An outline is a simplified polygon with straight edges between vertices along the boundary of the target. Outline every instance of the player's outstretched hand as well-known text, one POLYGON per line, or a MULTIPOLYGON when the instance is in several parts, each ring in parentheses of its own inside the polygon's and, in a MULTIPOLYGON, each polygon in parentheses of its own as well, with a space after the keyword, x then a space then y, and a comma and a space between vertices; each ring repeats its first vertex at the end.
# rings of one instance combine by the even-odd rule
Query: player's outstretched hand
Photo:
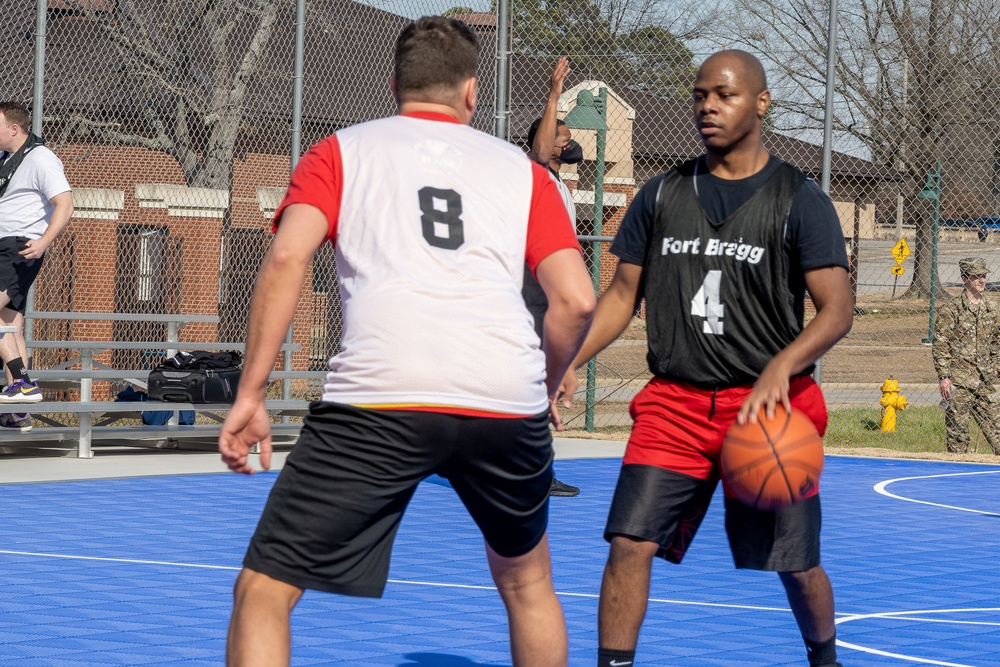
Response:
POLYGON ((565 80, 571 70, 569 66, 569 61, 567 57, 563 57, 559 59, 554 67, 550 84, 550 94, 559 97, 562 93, 565 80))
POLYGON ((760 408, 765 407, 765 415, 769 420, 774 418, 776 404, 780 402, 789 414, 791 410, 790 401, 788 395, 790 381, 788 373, 779 368, 768 366, 755 383, 751 392, 741 407, 737 417, 737 422, 742 425, 749 422, 754 424, 757 420, 760 408))
POLYGON ((249 451, 252 446, 259 443, 260 447, 260 463, 264 470, 270 469, 271 449, 271 430, 270 421, 263 400, 240 400, 238 397, 222 426, 219 438, 219 450, 223 461, 232 471, 244 474, 251 474, 255 472, 249 461, 249 451))

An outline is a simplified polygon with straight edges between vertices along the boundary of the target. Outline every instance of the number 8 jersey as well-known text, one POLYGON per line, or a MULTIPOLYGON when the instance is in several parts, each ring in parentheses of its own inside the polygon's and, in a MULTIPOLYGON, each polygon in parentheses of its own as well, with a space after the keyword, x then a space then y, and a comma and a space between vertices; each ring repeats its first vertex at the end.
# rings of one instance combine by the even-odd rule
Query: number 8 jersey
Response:
POLYGON ((293 203, 311 204, 325 213, 336 252, 336 264, 343 309, 341 351, 332 359, 322 399, 376 409, 418 409, 462 414, 531 415, 547 410, 544 357, 520 292, 525 261, 533 268, 550 253, 579 246, 556 188, 542 166, 532 164, 520 149, 443 115, 422 113, 390 117, 347 128, 316 144, 301 160, 275 219, 277 225, 284 208, 293 203))

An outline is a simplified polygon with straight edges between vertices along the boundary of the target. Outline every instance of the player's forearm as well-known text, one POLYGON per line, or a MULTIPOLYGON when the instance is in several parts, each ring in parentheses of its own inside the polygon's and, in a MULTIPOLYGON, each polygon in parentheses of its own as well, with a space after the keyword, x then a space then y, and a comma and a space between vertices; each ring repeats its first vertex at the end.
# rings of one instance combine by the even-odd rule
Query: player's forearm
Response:
POLYGON ((544 321, 543 344, 546 360, 546 383, 550 396, 554 394, 571 363, 580 349, 591 325, 595 308, 595 300, 592 293, 580 293, 576 299, 550 302, 544 321))
POLYGON ((770 365, 777 364, 786 368, 789 377, 796 375, 813 364, 849 332, 853 322, 853 300, 848 298, 836 303, 828 304, 817 310, 817 314, 789 346, 775 356, 770 365))
POLYGON ((296 258, 269 251, 263 262, 252 297, 246 344, 246 355, 238 393, 247 397, 263 398, 269 376, 292 321, 309 263, 296 258))
POLYGON ((635 304, 633 300, 626 298, 621 294, 609 289, 598 300, 593 320, 588 334, 571 364, 574 369, 581 367, 596 355, 618 339, 628 326, 635 313, 635 304))

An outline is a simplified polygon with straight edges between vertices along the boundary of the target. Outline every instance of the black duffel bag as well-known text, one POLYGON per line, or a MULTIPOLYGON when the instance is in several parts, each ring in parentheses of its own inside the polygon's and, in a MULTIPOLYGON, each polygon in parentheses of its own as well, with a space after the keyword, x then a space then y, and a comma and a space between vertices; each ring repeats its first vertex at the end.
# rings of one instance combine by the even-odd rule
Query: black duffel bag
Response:
POLYGON ((232 403, 235 397, 242 369, 242 355, 238 352, 181 351, 166 360, 149 373, 147 392, 150 399, 169 402, 212 403, 232 403))

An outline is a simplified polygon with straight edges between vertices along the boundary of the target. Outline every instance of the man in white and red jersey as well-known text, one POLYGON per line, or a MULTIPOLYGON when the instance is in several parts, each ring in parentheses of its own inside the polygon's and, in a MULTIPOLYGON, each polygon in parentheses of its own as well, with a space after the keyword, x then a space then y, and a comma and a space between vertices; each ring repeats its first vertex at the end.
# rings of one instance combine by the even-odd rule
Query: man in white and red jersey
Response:
POLYGON ((229 665, 288 665, 290 658, 289 614, 305 589, 378 598, 386 584, 391 547, 402 515, 419 482, 435 472, 448 479, 484 535, 490 568, 508 614, 514 665, 566 665, 566 626, 552 583, 546 529, 553 454, 549 424, 554 395, 589 326, 596 302, 580 249, 555 186, 543 168, 530 162, 517 147, 468 127, 476 105, 478 45, 474 32, 458 20, 426 16, 405 28, 397 40, 393 84, 400 115, 344 129, 314 146, 302 159, 275 217, 275 237, 261 266, 252 301, 244 369, 238 394, 220 435, 221 457, 234 472, 252 473, 248 449, 259 441, 263 468, 270 465, 270 425, 264 402, 266 381, 290 323, 312 255, 325 242, 333 242, 344 311, 341 352, 332 359, 322 399, 311 407, 299 440, 273 488, 237 579, 228 644, 229 665), (520 292, 525 261, 535 272, 550 301, 541 350, 520 292))

